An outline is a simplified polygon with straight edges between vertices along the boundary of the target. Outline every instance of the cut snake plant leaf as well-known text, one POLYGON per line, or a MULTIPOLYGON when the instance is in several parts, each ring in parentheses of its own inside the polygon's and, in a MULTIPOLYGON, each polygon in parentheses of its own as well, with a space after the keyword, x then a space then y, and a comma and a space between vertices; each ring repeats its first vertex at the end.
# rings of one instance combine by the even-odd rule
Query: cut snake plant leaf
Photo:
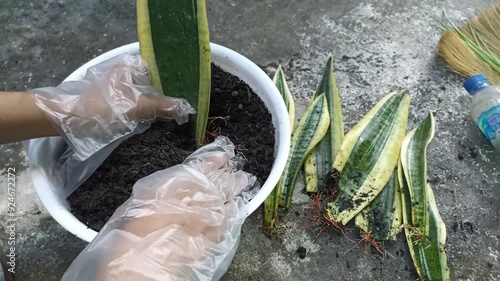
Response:
POLYGON ((267 230, 273 229, 277 224, 278 222, 278 211, 280 200, 280 196, 281 192, 280 188, 282 179, 280 179, 277 185, 266 199, 264 202, 264 229, 267 230))
POLYGON ((327 132, 324 137, 320 142, 307 157, 304 165, 306 188, 306 192, 316 192, 319 187, 324 187, 326 178, 332 171, 332 165, 336 154, 342 142, 344 135, 344 127, 340 99, 333 71, 333 56, 330 54, 321 80, 315 95, 325 93, 328 104, 328 109, 330 116, 330 125, 327 132))
MULTIPOLYGON (((278 184, 266 199, 264 202, 264 228, 267 230, 273 229, 276 226, 278 218, 278 211, 280 199, 280 195, 281 191, 279 187, 280 183, 278 184)), ((284 101, 288 111, 290 120, 290 125, 292 129, 293 127, 295 116, 295 106, 293 98, 287 84, 284 72, 280 64, 275 74, 273 81, 278 89, 284 101)))
POLYGON ((137 24, 141 55, 148 64, 151 84, 166 95, 174 97, 184 98, 197 110, 196 121, 196 143, 199 147, 204 143, 209 109, 211 80, 210 47, 208 25, 206 11, 205 0, 166 1, 162 0, 137 0, 137 24))
POLYGON ((406 131, 410 98, 406 90, 400 90, 389 94, 384 98, 371 110, 362 119, 345 137, 332 167, 340 173, 339 186, 339 193, 334 202, 328 203, 328 212, 331 219, 345 225, 374 199, 380 192, 389 180, 398 162, 401 145, 406 131))
POLYGON ((280 204, 288 209, 290 207, 294 188, 297 175, 304 162, 305 158, 324 136, 327 132, 330 121, 328 111, 327 100, 324 93, 314 99, 313 103, 309 106, 299 122, 292 135, 290 152, 288 158, 282 177, 278 185, 279 190, 281 191, 280 204))
POLYGON ((411 216, 412 220, 407 222, 413 225, 421 225, 422 227, 428 225, 429 218, 427 210, 428 208, 426 195, 427 171, 426 149, 433 137, 435 129, 434 118, 432 113, 430 113, 419 126, 410 132, 405 138, 402 145, 401 156, 401 162, 403 170, 403 174, 408 184, 411 202, 411 216))
POLYGON ((434 135, 435 127, 435 123, 433 113, 430 113, 426 119, 415 129, 410 132, 405 138, 402 145, 401 154, 401 160, 399 164, 398 176, 402 191, 402 198, 403 220, 405 227, 405 235, 413 262, 420 278, 424 280, 450 280, 450 272, 447 263, 447 258, 445 250, 446 238, 446 228, 439 214, 432 189, 427 182, 427 164, 426 155, 427 147, 434 135))
POLYGON ((284 72, 281 65, 279 65, 278 69, 275 74, 273 81, 278 89, 283 98, 289 114, 290 123, 290 127, 293 129, 295 117, 295 106, 293 98, 289 89, 287 83, 284 72))
POLYGON ((381 241, 388 240, 397 241, 397 235, 401 229, 402 221, 401 194, 397 173, 397 169, 395 169, 393 174, 389 181, 376 198, 356 216, 355 221, 356 226, 368 233, 371 233, 374 238, 381 241))

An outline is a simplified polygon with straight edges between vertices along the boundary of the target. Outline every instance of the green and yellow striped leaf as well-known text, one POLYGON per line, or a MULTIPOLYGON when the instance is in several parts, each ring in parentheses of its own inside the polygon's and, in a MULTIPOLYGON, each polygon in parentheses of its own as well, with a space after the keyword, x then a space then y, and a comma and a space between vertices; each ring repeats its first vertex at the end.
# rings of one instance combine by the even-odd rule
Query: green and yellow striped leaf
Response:
MULTIPOLYGON (((264 202, 264 228, 267 230, 273 229, 276 226, 278 218, 278 211, 280 199, 280 195, 281 191, 279 187, 280 183, 277 185, 264 202)), ((284 72, 280 64, 275 74, 273 80, 281 95, 284 101, 288 111, 290 120, 290 126, 293 130, 295 115, 295 106, 293 98, 287 84, 284 72)))
POLYGON ((334 202, 328 203, 328 212, 331 219, 345 225, 374 199, 378 195, 389 180, 398 162, 402 142, 406 132, 410 99, 407 90, 399 90, 389 94, 384 98, 371 110, 362 119, 345 137, 342 143, 334 162, 333 168, 340 172, 339 187, 339 193, 334 202))
POLYGON ((307 157, 305 161, 304 168, 306 187, 306 192, 316 192, 320 188, 325 187, 325 179, 332 171, 332 166, 336 153, 342 142, 344 135, 344 127, 340 99, 333 71, 333 57, 330 53, 324 72, 324 73, 316 92, 315 96, 325 92, 327 100, 330 117, 330 125, 327 132, 324 137, 320 142, 307 157))
POLYGON ((152 86, 169 96, 184 98, 197 110, 196 121, 196 143, 199 147, 204 143, 209 109, 211 80, 210 45, 205 0, 166 1, 162 0, 137 0, 137 24, 141 55, 148 64, 150 77, 152 86))
POLYGON ((402 221, 401 192, 398 179, 397 169, 395 169, 389 181, 376 198, 356 216, 355 221, 356 226, 366 232, 371 234, 375 239, 381 241, 390 240, 397 241, 397 235, 401 229, 402 221))
POLYGON ((289 115, 290 123, 290 127, 293 131, 295 116, 295 105, 292 94, 291 93, 288 87, 284 72, 281 65, 280 64, 277 70, 273 79, 273 81, 278 89, 284 101, 287 108, 289 115))
POLYGON ((403 142, 401 152, 401 160, 399 164, 398 175, 402 193, 403 220, 405 227, 405 233, 411 256, 418 274, 421 279, 426 281, 441 280, 450 280, 450 272, 447 263, 447 258, 445 250, 446 236, 446 228, 439 214, 432 189, 427 182, 427 161, 426 156, 427 147, 434 135, 435 129, 435 123, 433 113, 430 113, 426 119, 406 136, 403 142))
POLYGON ((280 190, 280 205, 289 208, 291 203, 294 188, 297 175, 304 162, 306 156, 318 143, 324 136, 328 129, 330 121, 328 111, 327 100, 324 93, 317 96, 309 106, 299 122, 292 135, 290 151, 285 169, 277 188, 280 190))
POLYGON ((279 207, 281 190, 280 188, 282 179, 280 179, 277 185, 266 199, 264 202, 264 230, 271 230, 277 225, 278 221, 278 211, 279 207))

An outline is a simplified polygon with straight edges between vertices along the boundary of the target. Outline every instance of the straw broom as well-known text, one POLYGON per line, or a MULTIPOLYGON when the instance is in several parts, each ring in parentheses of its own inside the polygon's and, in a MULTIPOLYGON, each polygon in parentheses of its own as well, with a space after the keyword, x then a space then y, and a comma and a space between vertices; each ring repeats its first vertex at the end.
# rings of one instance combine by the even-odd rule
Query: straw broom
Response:
POLYGON ((500 3, 483 10, 478 16, 470 19, 460 27, 453 24, 445 14, 444 19, 440 22, 440 26, 444 31, 440 39, 438 49, 438 54, 448 65, 452 70, 465 77, 469 77, 479 73, 485 75, 492 84, 500 84, 500 3))

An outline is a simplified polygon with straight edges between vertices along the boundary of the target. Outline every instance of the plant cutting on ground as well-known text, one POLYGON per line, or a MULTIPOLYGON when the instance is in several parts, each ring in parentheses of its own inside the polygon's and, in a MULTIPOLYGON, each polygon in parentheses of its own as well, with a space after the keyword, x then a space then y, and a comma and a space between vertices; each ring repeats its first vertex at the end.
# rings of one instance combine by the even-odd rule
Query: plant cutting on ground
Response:
MULTIPOLYGON (((282 179, 280 178, 278 185, 270 194, 264 201, 264 228, 268 233, 275 232, 277 228, 278 222, 278 208, 280 203, 281 195, 280 187, 282 184, 282 179)), ((278 89, 286 105, 289 117, 291 129, 294 125, 295 113, 295 104, 292 96, 287 84, 285 75, 280 64, 274 76, 273 81, 278 89)))
MULTIPOLYGON (((264 206, 264 228, 267 234, 277 234, 280 227, 278 207, 282 206, 285 210, 289 209, 298 172, 304 167, 305 191, 311 195, 313 203, 305 209, 309 223, 306 227, 317 227, 320 233, 329 228, 338 229, 349 241, 355 242, 346 236, 343 227, 353 220, 358 229, 362 238, 357 244, 364 242, 372 244, 380 253, 386 254, 378 242, 397 240, 397 234, 405 230, 408 246, 418 274, 422 280, 449 280, 449 272, 445 250, 446 232, 444 225, 439 215, 431 187, 427 184, 426 163, 426 148, 432 138, 434 130, 433 112, 416 128, 406 135, 410 103, 409 90, 400 89, 388 94, 382 99, 345 135, 338 91, 333 74, 333 59, 330 54, 322 79, 304 114, 292 135, 292 147, 285 170, 280 181, 264 206)), ((289 97, 289 91, 287 86, 279 86, 282 96, 289 97)), ((284 77, 283 71, 280 67, 276 75, 284 77)), ((280 83, 287 83, 284 78, 279 78, 280 83)))
POLYGON ((446 237, 446 228, 439 214, 433 192, 431 187, 427 182, 427 169, 426 150, 434 135, 435 129, 435 123, 432 111, 423 122, 406 136, 403 143, 401 153, 401 158, 398 168, 398 176, 402 193, 403 219, 406 238, 415 267, 420 278, 424 280, 449 280, 450 276, 445 249, 446 237))

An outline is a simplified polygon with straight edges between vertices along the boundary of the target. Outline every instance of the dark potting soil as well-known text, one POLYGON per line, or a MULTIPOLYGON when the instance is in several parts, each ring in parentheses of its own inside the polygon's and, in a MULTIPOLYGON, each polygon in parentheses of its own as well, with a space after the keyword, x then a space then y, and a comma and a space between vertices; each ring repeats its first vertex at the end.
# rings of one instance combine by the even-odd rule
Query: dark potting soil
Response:
MULTIPOLYGON (((143 134, 133 136, 122 143, 84 183, 72 194, 68 198, 72 213, 81 221, 92 229, 99 231, 113 214, 118 207, 130 197, 133 186, 138 180, 155 172, 181 163, 190 154, 195 150, 193 135, 186 125, 182 126, 174 126, 163 123, 155 123, 143 134)), ((275 130, 271 119, 271 115, 265 105, 249 86, 238 78, 225 72, 216 66, 212 65, 211 105, 207 129, 207 142, 212 142, 217 136, 221 135, 229 137, 236 147, 236 153, 241 155, 246 159, 244 170, 255 175, 261 184, 266 180, 270 172, 274 160, 275 130)))

